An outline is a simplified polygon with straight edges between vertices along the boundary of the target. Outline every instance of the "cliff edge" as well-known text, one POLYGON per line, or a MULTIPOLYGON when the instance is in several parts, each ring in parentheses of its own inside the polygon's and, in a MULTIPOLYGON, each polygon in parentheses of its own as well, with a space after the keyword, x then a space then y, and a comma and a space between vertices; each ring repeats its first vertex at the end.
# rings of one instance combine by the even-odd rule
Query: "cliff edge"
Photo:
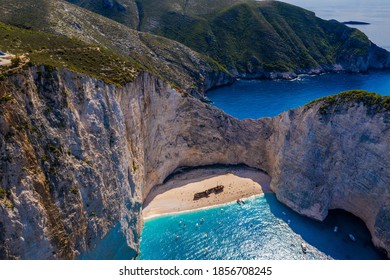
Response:
POLYGON ((137 255, 142 221, 141 205, 151 188, 161 183, 173 172, 181 167, 217 164, 245 164, 265 171, 272 176, 271 186, 280 200, 301 214, 320 220, 325 218, 329 209, 342 208, 363 219, 371 233, 375 245, 390 253, 389 206, 389 169, 390 155, 388 149, 390 128, 389 99, 364 92, 351 92, 317 101, 298 109, 286 112, 272 119, 248 120, 239 121, 187 94, 176 90, 159 78, 146 72, 140 72, 131 83, 117 87, 86 75, 51 67, 32 67, 3 79, 0 86, 0 175, 0 259, 33 259, 116 258, 119 249, 129 260, 137 255))
POLYGON ((388 169, 390 162, 389 144, 390 134, 390 98, 362 91, 350 91, 318 100, 302 108, 283 113, 272 120, 273 126, 275 130, 270 139, 270 149, 274 151, 269 158, 272 163, 272 170, 268 170, 272 177, 271 186, 280 201, 302 214, 323 221, 330 209, 343 209, 362 219, 371 233, 375 245, 386 250, 389 257, 390 238, 388 218, 389 214, 389 190, 390 176, 388 169))

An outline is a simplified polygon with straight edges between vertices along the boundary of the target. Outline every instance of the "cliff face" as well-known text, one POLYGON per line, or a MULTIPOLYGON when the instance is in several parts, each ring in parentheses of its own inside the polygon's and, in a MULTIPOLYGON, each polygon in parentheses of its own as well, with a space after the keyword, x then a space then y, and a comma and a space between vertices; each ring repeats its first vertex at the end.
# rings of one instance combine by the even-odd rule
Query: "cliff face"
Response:
MULTIPOLYGON (((16 75, 1 83, 0 96, 13 96, 7 101, 1 103, 1 163, 1 188, 8 191, 8 195, 0 204, 0 258, 45 259, 57 258, 70 259, 95 248, 97 243, 109 233, 117 235, 117 239, 127 242, 128 247, 124 249, 124 254, 130 258, 136 255, 141 224, 140 211, 142 201, 140 191, 135 182, 129 164, 132 154, 126 149, 127 145, 124 117, 117 101, 115 88, 87 77, 66 71, 49 71, 42 68, 34 68, 22 75, 16 75)), ((113 257, 112 252, 107 252, 107 257, 113 257)))
POLYGON ((0 249, 0 258, 43 259, 99 258, 134 257, 137 253, 142 220, 140 208, 143 199, 154 185, 161 182, 179 166, 196 166, 217 163, 241 163, 240 154, 248 154, 252 151, 246 145, 245 135, 235 136, 242 127, 248 127, 253 137, 258 136, 263 125, 261 121, 252 126, 250 122, 240 122, 190 96, 173 90, 167 83, 148 73, 140 74, 133 82, 122 88, 117 88, 87 76, 64 70, 55 70, 39 67, 11 76, 1 83, 0 93, 1 107, 1 150, 0 249), (238 148, 228 149, 229 141, 239 141, 238 148))
POLYGON ((390 154, 388 148, 390 136, 390 115, 389 111, 378 112, 360 103, 351 102, 344 105, 338 106, 334 111, 325 113, 319 104, 309 109, 307 107, 284 113, 272 120, 272 126, 276 128, 270 140, 272 152, 269 159, 273 168, 269 171, 272 177, 272 187, 280 201, 302 214, 322 221, 327 215, 329 209, 343 209, 361 218, 366 224, 372 235, 374 244, 389 251, 390 237, 388 219, 388 215, 390 175, 388 171, 390 160, 390 154))
POLYGON ((218 164, 234 164, 245 163, 252 166, 262 166, 262 159, 258 157, 252 157, 253 154, 265 154, 265 148, 257 145, 258 141, 265 141, 268 133, 267 120, 252 121, 252 120, 239 121, 227 115, 223 112, 192 97, 172 90, 170 86, 153 76, 145 73, 138 78, 138 82, 119 90, 117 95, 126 123, 128 143, 134 156, 133 164, 136 176, 144 179, 141 187, 144 199, 154 185, 164 182, 167 176, 180 167, 191 167, 218 164))
POLYGON ((28 71, 11 77, 2 82, 0 90, 1 130, 1 186, 4 194, 0 202, 0 258, 115 258, 121 245, 119 254, 128 258, 134 257, 138 249, 140 230, 142 226, 141 203, 153 186, 160 183, 178 167, 217 164, 244 164, 267 171, 272 177, 272 187, 279 199, 300 213, 318 219, 323 219, 331 208, 342 208, 362 218, 370 230, 375 244, 390 252, 389 207, 389 174, 386 173, 390 158, 388 150, 390 112, 370 106, 356 104, 352 101, 338 107, 332 113, 319 102, 303 108, 284 113, 272 119, 248 120, 240 121, 192 97, 174 90, 166 83, 146 72, 142 73, 131 83, 121 88, 116 88, 94 79, 68 71, 32 68, 28 71))

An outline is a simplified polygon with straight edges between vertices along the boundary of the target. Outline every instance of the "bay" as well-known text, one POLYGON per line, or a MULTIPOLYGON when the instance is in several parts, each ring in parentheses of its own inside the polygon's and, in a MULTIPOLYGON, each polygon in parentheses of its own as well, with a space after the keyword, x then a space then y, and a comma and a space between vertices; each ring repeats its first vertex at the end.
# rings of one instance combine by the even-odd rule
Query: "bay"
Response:
POLYGON ((362 221, 348 213, 340 211, 332 212, 324 222, 318 222, 299 215, 277 201, 275 194, 265 194, 265 195, 245 200, 245 205, 239 205, 235 202, 230 204, 186 213, 164 216, 146 220, 142 234, 139 260, 220 260, 234 260, 269 259, 276 260, 311 259, 382 259, 382 255, 375 249, 370 240, 370 234, 362 221), (302 243, 307 244, 308 249, 305 254, 300 247, 302 243), (355 236, 356 241, 352 241, 348 234, 355 236), (333 230, 337 226, 337 233, 333 230))
POLYGON ((297 79, 291 81, 285 80, 240 80, 231 86, 221 88, 208 92, 207 96, 213 103, 217 107, 223 110, 227 113, 239 119, 251 118, 256 119, 263 117, 273 117, 284 111, 302 106, 315 99, 349 90, 360 89, 384 95, 390 95, 390 71, 373 71, 366 74, 355 74, 343 73, 327 74, 319 76, 302 76, 297 79))

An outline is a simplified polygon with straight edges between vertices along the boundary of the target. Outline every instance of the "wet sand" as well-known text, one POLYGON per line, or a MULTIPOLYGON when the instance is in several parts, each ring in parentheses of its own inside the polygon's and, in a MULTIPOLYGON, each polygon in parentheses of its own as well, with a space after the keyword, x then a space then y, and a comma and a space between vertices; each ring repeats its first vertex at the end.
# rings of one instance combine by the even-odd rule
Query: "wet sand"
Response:
POLYGON ((164 184, 154 187, 146 199, 143 206, 143 215, 145 219, 161 215, 193 210, 227 203, 241 199, 259 195, 264 192, 271 192, 269 185, 271 179, 267 174, 255 169, 243 167, 220 167, 216 168, 200 168, 188 171, 178 174, 171 178, 164 184), (207 197, 194 200, 194 194, 217 186, 218 185, 224 185, 224 191, 218 194, 212 193, 207 197))

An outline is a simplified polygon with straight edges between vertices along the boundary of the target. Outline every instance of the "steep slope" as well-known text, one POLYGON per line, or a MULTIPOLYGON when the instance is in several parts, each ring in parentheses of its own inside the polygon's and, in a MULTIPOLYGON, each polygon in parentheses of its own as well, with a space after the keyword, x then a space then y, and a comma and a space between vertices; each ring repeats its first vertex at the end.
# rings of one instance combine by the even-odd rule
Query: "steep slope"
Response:
POLYGON ((150 24, 152 24, 153 18, 161 16, 161 13, 170 12, 180 13, 192 16, 202 15, 206 15, 224 7, 226 7, 239 2, 244 2, 247 0, 222 0, 216 1, 202 0, 198 1, 190 0, 166 1, 154 1, 146 2, 142 0, 65 0, 84 8, 112 19, 129 27, 140 30, 144 17, 151 20, 150 24), (148 7, 145 15, 144 5, 148 7))
MULTIPOLYGON (((277 1, 229 0, 224 1, 194 0, 183 1, 179 0, 164 0, 160 1, 148 0, 137 0, 139 26, 127 25, 143 31, 167 37, 182 43, 196 51, 206 55, 216 60, 236 76, 250 78, 261 78, 292 77, 300 73, 318 73, 326 71, 332 71, 345 70, 355 72, 365 71, 370 68, 390 68, 390 57, 387 51, 379 48, 368 40, 364 34, 356 29, 350 28, 340 23, 327 21, 317 18, 314 13, 292 5, 277 1)), ((72 1, 79 4, 96 1, 72 1)), ((118 19, 121 23, 128 23, 118 19)), ((103 12, 95 9, 96 12, 103 12)))
POLYGON ((142 0, 144 14, 141 30, 164 36, 181 42, 199 52, 208 55, 216 60, 238 76, 258 77, 273 71, 284 72, 316 72, 343 69, 351 71, 365 71, 370 67, 390 67, 390 62, 388 54, 382 60, 380 65, 370 63, 370 53, 379 51, 368 39, 365 35, 356 29, 352 29, 340 23, 325 21, 318 18, 311 12, 285 3, 274 1, 235 1, 238 3, 228 6, 223 6, 208 14, 203 14, 199 8, 188 7, 184 9, 171 9, 172 5, 171 1, 160 1, 171 3, 164 5, 165 9, 155 9, 152 0, 142 0))
MULTIPOLYGON (((127 258, 134 258, 137 254, 142 223, 141 204, 151 189, 180 167, 216 164, 244 164, 267 171, 272 177, 272 187, 281 201, 300 213, 318 219, 323 219, 327 214, 328 209, 339 208, 349 211, 364 220, 372 235, 374 243, 390 255, 389 193, 390 179, 389 175, 390 99, 364 92, 350 92, 316 101, 304 107, 284 113, 272 119, 238 121, 219 110, 173 88, 171 84, 157 76, 144 71, 137 61, 77 40, 35 31, 24 30, 0 24, 0 47, 26 54, 32 60, 20 69, 6 73, 0 79, 0 259, 23 259, 115 258, 118 252, 127 258)), ((68 16, 83 11, 62 2, 50 1, 66 9, 68 16)), ((57 30, 70 35, 72 28, 57 17, 57 24, 66 26, 57 30)), ((84 40, 93 42, 88 32, 82 31, 84 40)))
POLYGON ((133 80, 140 70, 145 68, 138 63, 126 57, 103 48, 88 44, 76 39, 70 39, 66 37, 53 35, 47 33, 22 29, 6 25, 0 22, 0 49, 4 49, 20 58, 20 61, 9 67, 0 68, 0 74, 11 72, 26 65, 37 64, 43 64, 53 67, 63 67, 101 79, 109 83, 118 85, 125 84, 133 80), (24 56, 26 61, 21 60, 24 56))
POLYGON ((122 87, 116 87, 90 77, 65 70, 40 67, 33 67, 3 79, 0 88, 0 172, 1 176, 0 207, 0 257, 29 259, 40 258, 116 258, 118 251, 128 258, 133 258, 137 253, 142 224, 141 203, 153 186, 158 185, 179 167, 218 164, 245 164, 268 172, 272 178, 271 186, 279 199, 300 213, 318 219, 324 219, 329 209, 344 209, 363 219, 372 235, 374 244, 390 253, 389 206, 390 180, 387 167, 390 161, 388 149, 390 110, 389 99, 362 92, 347 93, 317 102, 270 119, 240 121, 195 98, 181 94, 157 77, 147 73, 141 73, 130 83, 122 87))
MULTIPOLYGON (((123 116, 116 100, 114 87, 86 76, 65 71, 59 72, 42 67, 29 70, 22 75, 17 75, 2 82, 0 87, 1 111, 1 190, 6 190, 7 196, 1 197, 0 208, 0 258, 45 259, 72 259, 94 248, 105 235, 114 234, 121 244, 112 244, 117 251, 123 246, 123 254, 130 259, 136 255, 142 221, 139 214, 142 200, 139 187, 135 187, 134 179, 129 166, 131 155, 126 148, 126 131, 123 125, 123 116), (5 96, 11 97, 4 101, 5 96)), ((109 250, 99 258, 112 258, 116 255, 109 250)))
POLYGON ((208 57, 201 55, 179 43, 165 38, 138 32, 108 19, 60 0, 46 0, 30 1, 20 0, 10 1, 0 0, 2 11, 0 15, 0 21, 27 29, 39 30, 81 40, 91 44, 96 44, 105 47, 114 52, 118 52, 141 64, 145 68, 171 82, 174 86, 196 95, 202 95, 204 90, 221 84, 230 83, 234 80, 227 74, 224 68, 208 57))
POLYGON ((298 212, 307 216, 322 220, 327 216, 329 209, 343 209, 361 218, 366 224, 371 233, 375 245, 386 250, 390 258, 389 203, 390 199, 389 195, 390 177, 389 171, 390 157, 389 148, 390 140, 390 97, 382 97, 373 93, 369 93, 362 91, 352 91, 321 99, 299 109, 284 113, 272 120, 273 126, 277 128, 269 140, 272 144, 273 154, 270 160, 273 164, 270 173, 272 177, 272 187, 276 194, 278 199, 298 212))
POLYGON ((93 1, 77 0, 69 0, 68 2, 72 3, 84 8, 112 19, 127 26, 132 27, 137 27, 139 23, 139 14, 137 5, 135 0, 97 0, 93 1))

